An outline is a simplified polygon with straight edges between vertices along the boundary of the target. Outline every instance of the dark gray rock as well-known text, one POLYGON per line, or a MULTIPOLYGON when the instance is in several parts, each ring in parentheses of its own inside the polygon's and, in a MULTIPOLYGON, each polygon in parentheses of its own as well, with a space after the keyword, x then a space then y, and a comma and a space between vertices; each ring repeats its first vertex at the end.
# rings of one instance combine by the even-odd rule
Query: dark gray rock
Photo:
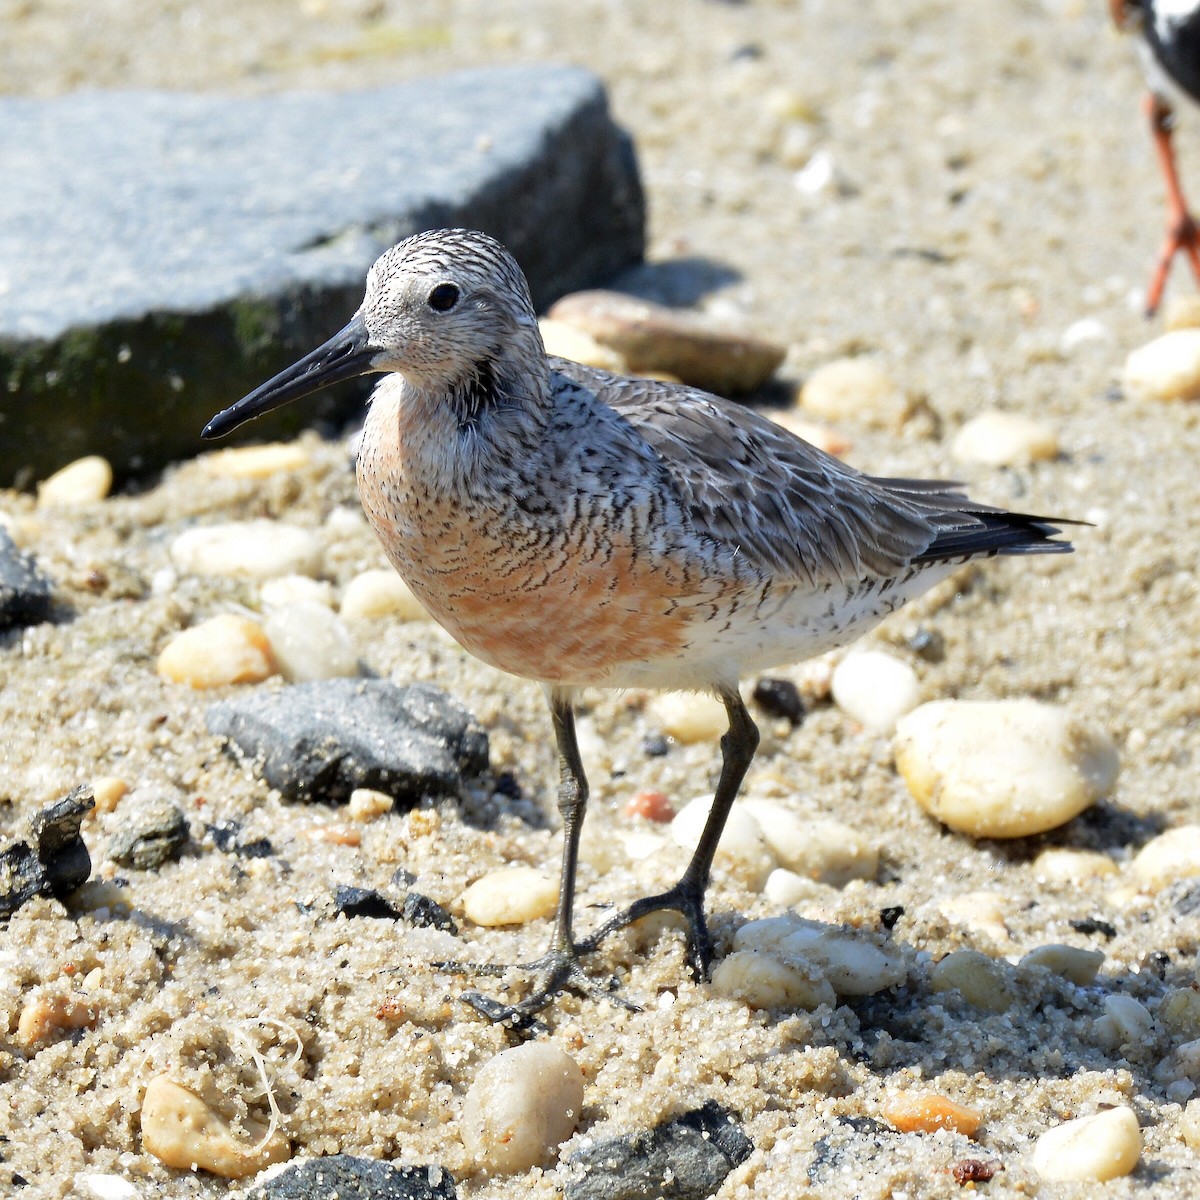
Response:
POLYGON ((0 630, 40 623, 48 617, 51 601, 51 588, 49 583, 37 570, 32 558, 21 553, 16 547, 6 530, 0 525, 0 630))
POLYGON ((229 818, 223 821, 205 826, 205 831, 219 851, 246 858, 260 858, 274 856, 274 847, 267 837, 244 839, 241 823, 229 818))
POLYGON ((458 927, 452 917, 444 908, 431 898, 420 893, 410 892, 405 895, 402 906, 402 916, 405 921, 415 926, 435 928, 454 935, 458 934, 458 927))
POLYGON ((712 1100, 648 1131, 621 1136, 597 1144, 571 1157, 570 1164, 577 1174, 565 1187, 564 1200, 705 1200, 716 1193, 730 1171, 748 1158, 754 1147, 727 1110, 712 1100))
POLYGON ((0 853, 0 916, 9 916, 32 898, 41 895, 64 896, 86 882, 91 870, 91 858, 80 833, 81 821, 95 805, 90 786, 82 785, 54 804, 35 815, 30 822, 31 842, 17 841, 0 853))
POLYGON ((458 796, 465 779, 483 774, 488 768, 488 737, 472 716, 437 687, 421 684, 402 687, 383 680, 337 679, 295 685, 275 691, 260 689, 210 706, 205 720, 211 733, 227 738, 243 755, 260 762, 265 780, 292 800, 344 802, 356 787, 373 788, 393 796, 398 808, 407 808, 427 797, 458 796))
POLYGON ((892 1161, 895 1151, 894 1143, 902 1135, 871 1117, 838 1117, 828 1134, 815 1143, 807 1171, 808 1181, 816 1187, 833 1189, 835 1194, 854 1195, 859 1185, 874 1177, 883 1161, 892 1161))
POLYGON ((341 1154, 309 1160, 287 1168, 247 1194, 246 1200, 458 1200, 453 1177, 441 1166, 396 1166, 388 1163, 341 1154))
POLYGON ((114 863, 143 870, 152 870, 180 856, 189 839, 189 829, 185 814, 176 804, 163 797, 150 797, 142 801, 126 801, 122 808, 122 820, 128 823, 111 838, 108 849, 108 857, 114 863))
POLYGON ((401 910, 377 890, 349 885, 337 885, 334 894, 334 904, 337 912, 349 917, 399 920, 402 915, 401 910))
MULTIPOLYGON (((525 66, 468 71, 359 93, 290 93, 252 98, 166 93, 75 93, 53 99, 0 98, 0 392, 0 485, 37 478, 83 453, 104 453, 120 472, 145 470, 200 449, 199 430, 211 415, 338 330, 360 302, 366 270, 384 248, 418 230, 452 224, 481 228, 506 243, 526 270, 539 307, 568 291, 606 280, 642 255, 644 203, 630 141, 610 120, 601 82, 577 67, 525 66)), ((253 437, 290 433, 319 415, 344 415, 361 388, 255 423, 253 437)))

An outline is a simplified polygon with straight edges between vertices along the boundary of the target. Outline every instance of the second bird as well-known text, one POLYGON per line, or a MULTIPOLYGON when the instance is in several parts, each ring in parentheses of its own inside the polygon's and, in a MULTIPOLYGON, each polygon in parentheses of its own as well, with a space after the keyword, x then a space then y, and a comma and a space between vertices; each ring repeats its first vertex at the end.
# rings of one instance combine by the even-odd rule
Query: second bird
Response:
POLYGON ((758 732, 737 690, 744 675, 795 662, 849 642, 973 557, 1070 551, 1048 520, 972 502, 950 483, 862 475, 751 410, 686 386, 622 377, 545 355, 525 276, 504 246, 480 232, 440 229, 411 237, 386 252, 369 271, 364 302, 350 322, 329 341, 213 419, 203 433, 210 438, 338 380, 373 372, 385 374, 373 393, 357 466, 360 498, 386 555, 425 607, 466 649, 495 667, 542 683, 549 700, 560 764, 559 804, 564 840, 558 908, 548 953, 524 967, 534 976, 531 994, 512 1006, 475 995, 471 1003, 491 1018, 525 1023, 564 987, 600 995, 578 961, 606 935, 657 909, 679 910, 688 924, 689 963, 704 980, 713 952, 703 907, 712 861, 728 814, 758 745, 758 732), (710 815, 689 865, 671 890, 639 900, 578 942, 572 924, 579 838, 588 791, 574 730, 574 704, 584 687, 699 689, 719 695, 728 714, 721 771, 710 815))

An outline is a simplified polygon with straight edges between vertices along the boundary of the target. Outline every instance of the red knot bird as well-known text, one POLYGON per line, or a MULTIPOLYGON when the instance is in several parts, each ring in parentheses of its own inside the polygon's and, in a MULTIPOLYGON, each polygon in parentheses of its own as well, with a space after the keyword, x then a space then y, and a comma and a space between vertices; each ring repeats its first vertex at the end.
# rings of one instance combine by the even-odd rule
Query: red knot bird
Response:
POLYGON ((356 469, 361 502, 389 560, 429 611, 467 650, 498 669, 542 683, 548 698, 558 750, 563 848, 557 913, 548 952, 523 968, 533 975, 532 995, 511 1006, 472 993, 474 1007, 492 1018, 524 1023, 563 988, 599 995, 578 962, 608 934, 656 910, 678 910, 688 925, 688 964, 703 981, 713 954, 703 906, 711 865, 726 820, 760 739, 738 689, 740 677, 842 646, 974 557, 1070 551, 1050 520, 972 502, 952 483, 866 476, 794 436, 761 414, 684 385, 622 377, 545 354, 526 279, 505 247, 482 233, 456 229, 421 233, 386 251, 369 271, 364 302, 342 331, 212 420, 202 434, 210 439, 333 382, 368 373, 384 374, 371 399, 356 469), (573 727, 577 695, 588 687, 707 690, 721 698, 729 719, 711 812, 685 872, 669 891, 641 899, 577 942, 572 925, 579 840, 589 790, 573 727))
POLYGON ((1195 275, 1200 281, 1200 234, 1188 208, 1178 176, 1172 139, 1176 108, 1181 101, 1200 102, 1200 0, 1108 0, 1115 25, 1139 34, 1139 54, 1149 90, 1144 103, 1166 189, 1167 232, 1148 285, 1145 306, 1147 316, 1152 316, 1159 306, 1173 258, 1181 251, 1187 255, 1195 275))

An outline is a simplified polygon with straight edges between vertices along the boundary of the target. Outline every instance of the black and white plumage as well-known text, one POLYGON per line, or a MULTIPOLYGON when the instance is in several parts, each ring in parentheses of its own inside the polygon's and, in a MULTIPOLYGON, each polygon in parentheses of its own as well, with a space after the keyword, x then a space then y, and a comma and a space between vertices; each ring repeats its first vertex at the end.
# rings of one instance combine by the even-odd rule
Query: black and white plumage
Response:
POLYGON ((1167 232, 1147 288, 1146 313, 1151 316, 1159 307, 1173 256, 1185 252, 1196 276, 1200 281, 1200 236, 1183 194, 1178 175, 1172 140, 1176 109, 1183 103, 1200 104, 1200 0, 1110 0, 1110 10, 1118 27, 1138 34, 1139 55, 1149 90, 1144 104, 1167 192, 1167 232))

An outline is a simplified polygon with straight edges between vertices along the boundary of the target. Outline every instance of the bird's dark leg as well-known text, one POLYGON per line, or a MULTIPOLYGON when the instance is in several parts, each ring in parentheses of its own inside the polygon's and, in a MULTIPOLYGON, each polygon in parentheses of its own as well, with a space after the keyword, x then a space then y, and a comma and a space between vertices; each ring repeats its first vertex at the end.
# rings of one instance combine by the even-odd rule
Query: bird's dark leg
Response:
MULTIPOLYGON (((494 1021, 507 1021, 519 1026, 532 1026, 532 1017, 565 989, 609 1000, 636 1011, 636 1006, 624 1001, 590 979, 579 965, 573 934, 573 913, 580 836, 588 797, 588 786, 577 743, 573 706, 564 695, 551 691, 549 696, 558 753, 560 774, 558 804, 563 830, 563 849, 558 900, 554 928, 547 953, 533 962, 511 967, 466 967, 489 974, 506 974, 510 971, 521 971, 535 975, 535 989, 527 998, 512 1006, 474 992, 466 993, 463 998, 483 1015, 494 1021)), ((460 964, 441 964, 450 968, 460 964)))
POLYGON ((704 911, 704 901, 714 856, 731 808, 759 744, 759 732, 736 689, 728 689, 719 693, 729 717, 729 728, 721 740, 722 768, 709 816, 688 866, 677 883, 666 892, 640 899, 605 923, 578 945, 581 951, 591 951, 608 935, 655 911, 678 910, 687 921, 689 965, 698 980, 705 981, 712 956, 712 946, 704 911))
POLYGON ((1173 117, 1172 110, 1162 99, 1151 93, 1145 98, 1144 107, 1148 117, 1159 163, 1165 180, 1167 208, 1167 232, 1147 289, 1146 316, 1152 316, 1159 306, 1172 260, 1181 249, 1187 254, 1195 277, 1200 281, 1200 239, 1196 224, 1189 211, 1178 176, 1172 140, 1173 117))

